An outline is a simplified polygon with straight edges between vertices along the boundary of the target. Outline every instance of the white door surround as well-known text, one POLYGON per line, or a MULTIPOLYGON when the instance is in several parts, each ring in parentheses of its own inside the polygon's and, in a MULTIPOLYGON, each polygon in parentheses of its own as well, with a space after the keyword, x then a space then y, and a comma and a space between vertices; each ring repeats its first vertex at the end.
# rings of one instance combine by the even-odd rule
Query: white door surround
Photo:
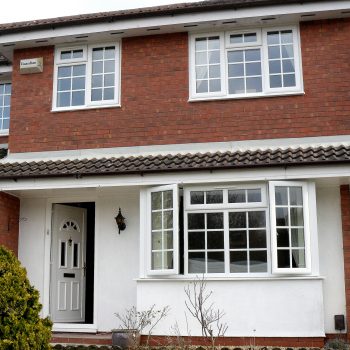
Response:
POLYGON ((86 269, 86 229, 87 209, 58 204, 54 204, 52 210, 52 219, 51 266, 51 293, 50 312, 52 321, 58 323, 85 323, 85 291, 86 269))

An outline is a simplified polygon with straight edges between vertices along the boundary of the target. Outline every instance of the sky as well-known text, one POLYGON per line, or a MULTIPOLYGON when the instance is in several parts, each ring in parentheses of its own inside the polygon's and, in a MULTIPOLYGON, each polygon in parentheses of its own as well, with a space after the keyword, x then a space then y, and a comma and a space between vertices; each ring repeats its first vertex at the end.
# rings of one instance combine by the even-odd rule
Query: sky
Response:
POLYGON ((22 21, 55 17, 97 12, 106 11, 111 11, 130 8, 135 8, 153 6, 175 3, 198 1, 200 0, 8 0, 1 0, 7 4, 1 5, 0 18, 0 23, 6 23, 18 21, 22 21))

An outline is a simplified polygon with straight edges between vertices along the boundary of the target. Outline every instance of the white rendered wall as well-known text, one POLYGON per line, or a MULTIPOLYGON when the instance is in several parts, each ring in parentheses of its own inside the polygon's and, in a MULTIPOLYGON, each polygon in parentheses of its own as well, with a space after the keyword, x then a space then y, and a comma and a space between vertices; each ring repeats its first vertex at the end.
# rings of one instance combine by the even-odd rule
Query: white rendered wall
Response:
POLYGON ((345 286, 344 267, 342 232, 340 197, 339 187, 332 187, 317 188, 318 231, 319 232, 320 268, 320 273, 324 278, 323 289, 324 297, 325 329, 325 333, 338 333, 334 328, 334 315, 342 314, 346 314, 345 286))

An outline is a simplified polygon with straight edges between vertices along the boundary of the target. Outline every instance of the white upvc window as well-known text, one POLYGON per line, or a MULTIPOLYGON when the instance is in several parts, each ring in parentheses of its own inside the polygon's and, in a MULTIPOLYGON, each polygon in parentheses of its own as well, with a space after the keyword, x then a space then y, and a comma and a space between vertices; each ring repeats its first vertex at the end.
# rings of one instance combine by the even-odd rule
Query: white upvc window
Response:
POLYGON ((310 235, 309 218, 309 205, 307 183, 299 182, 278 181, 269 183, 270 193, 271 236, 272 248, 272 269, 273 273, 291 274, 310 273, 311 269, 310 235))
POLYGON ((207 99, 257 97, 299 93, 303 91, 302 81, 299 32, 297 26, 275 28, 261 28, 253 30, 245 30, 229 32, 198 34, 190 34, 190 99, 207 99))
POLYGON ((0 81, 0 135, 3 134, 7 134, 9 130, 10 115, 11 103, 11 94, 12 86, 11 82, 0 81))
POLYGON ((165 275, 178 274, 179 268, 179 263, 178 259, 179 253, 179 245, 178 236, 179 232, 178 219, 178 189, 177 185, 169 185, 167 186, 162 186, 149 189, 147 193, 147 210, 150 215, 147 225, 147 245, 148 255, 147 269, 149 275, 165 275))
POLYGON ((79 109, 95 107, 99 106, 104 107, 119 105, 120 83, 120 52, 119 43, 106 43, 108 44, 89 45, 70 47, 64 47, 56 48, 55 59, 55 64, 53 106, 54 111, 79 109))

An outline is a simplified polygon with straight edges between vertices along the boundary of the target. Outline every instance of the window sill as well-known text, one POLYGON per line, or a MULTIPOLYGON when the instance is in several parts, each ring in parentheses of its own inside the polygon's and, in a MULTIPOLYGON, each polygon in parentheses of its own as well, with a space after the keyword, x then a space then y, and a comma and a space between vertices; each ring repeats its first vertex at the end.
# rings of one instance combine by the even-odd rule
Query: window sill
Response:
POLYGON ((111 105, 100 105, 86 106, 82 106, 67 108, 55 108, 51 109, 52 114, 53 113, 66 112, 71 112, 85 110, 99 109, 112 108, 121 108, 121 104, 115 104, 111 105))
POLYGON ((301 95, 305 95, 305 91, 292 91, 288 92, 277 92, 266 94, 254 94, 243 96, 242 95, 238 96, 216 96, 194 97, 190 97, 187 102, 200 102, 207 101, 228 100, 234 100, 251 99, 264 98, 275 97, 294 96, 301 95))
MULTIPOLYGON (((265 277, 204 277, 205 281, 248 281, 271 281, 292 280, 322 280, 326 279, 322 276, 267 276, 265 277)), ((196 281, 203 276, 197 276, 199 277, 193 276, 168 276, 161 279, 158 275, 156 278, 148 277, 143 278, 139 278, 133 279, 137 282, 181 282, 196 281)))
POLYGON ((9 134, 9 130, 0 130, 0 137, 3 136, 8 136, 9 134))

